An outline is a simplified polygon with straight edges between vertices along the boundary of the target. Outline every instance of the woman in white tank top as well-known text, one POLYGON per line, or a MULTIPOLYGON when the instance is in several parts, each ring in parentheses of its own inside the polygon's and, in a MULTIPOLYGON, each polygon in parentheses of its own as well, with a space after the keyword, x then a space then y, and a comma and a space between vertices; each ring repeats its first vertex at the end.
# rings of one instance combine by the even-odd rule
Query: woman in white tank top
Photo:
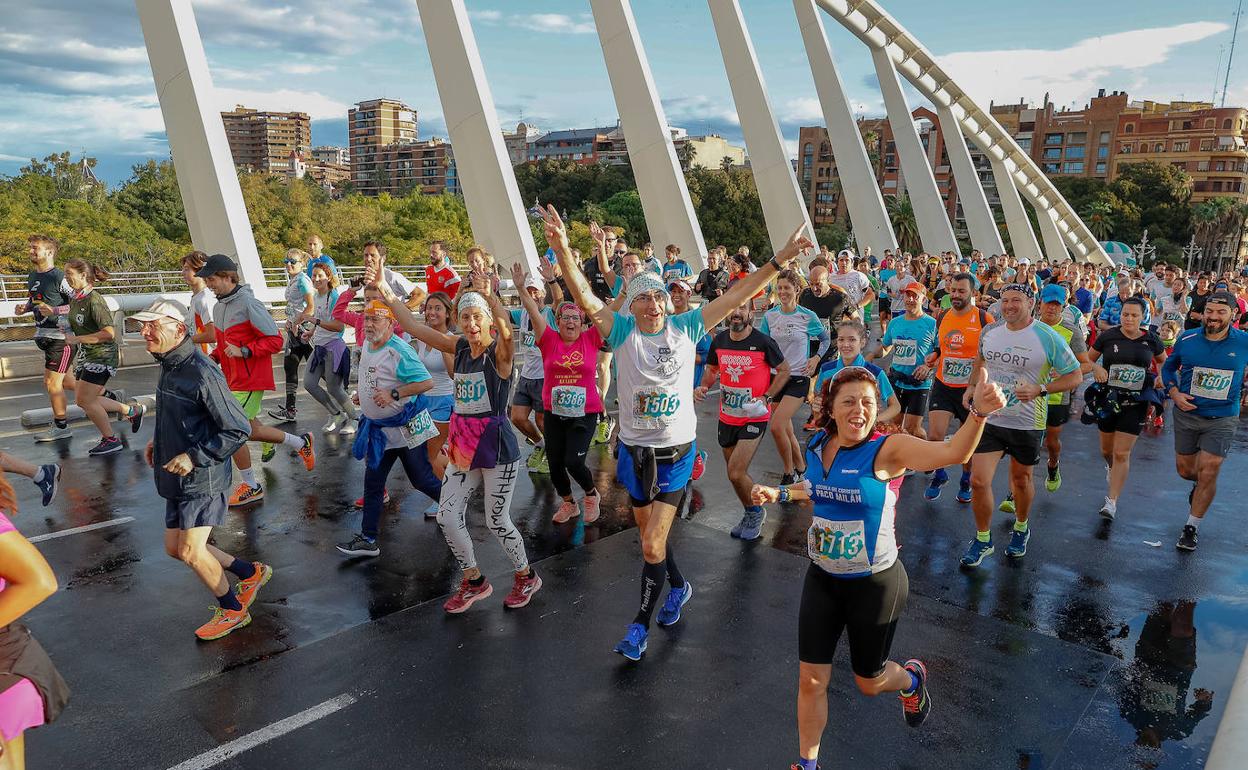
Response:
MULTIPOLYGON (((427 442, 430 460, 437 474, 442 477, 447 462, 441 451, 448 435, 450 418, 454 402, 454 383, 450 373, 453 369, 453 357, 418 340, 412 340, 412 344, 432 378, 434 387, 422 395, 440 436, 427 442)), ((425 324, 444 334, 451 332, 452 302, 445 293, 435 292, 426 297, 422 310, 425 324)))

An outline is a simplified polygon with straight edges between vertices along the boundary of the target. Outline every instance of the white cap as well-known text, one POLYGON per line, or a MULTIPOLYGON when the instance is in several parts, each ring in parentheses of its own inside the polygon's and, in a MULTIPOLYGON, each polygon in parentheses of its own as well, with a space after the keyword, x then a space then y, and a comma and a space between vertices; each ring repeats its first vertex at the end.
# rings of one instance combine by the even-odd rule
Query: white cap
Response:
POLYGON ((1029 258, 1022 258, 1018 260, 1018 264, 1021 265, 1026 265, 1030 266, 1031 262, 1029 258))
POLYGON ((140 322, 148 322, 168 318, 188 325, 189 312, 187 308, 178 301, 162 299, 154 302, 145 310, 130 316, 140 322))

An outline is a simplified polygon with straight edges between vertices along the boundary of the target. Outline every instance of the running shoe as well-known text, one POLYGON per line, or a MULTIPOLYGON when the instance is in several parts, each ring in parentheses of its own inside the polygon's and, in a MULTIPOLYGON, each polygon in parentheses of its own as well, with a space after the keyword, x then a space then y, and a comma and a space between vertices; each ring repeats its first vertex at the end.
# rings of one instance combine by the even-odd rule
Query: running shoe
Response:
POLYGON ((466 576, 462 580, 459 588, 443 605, 445 611, 452 614, 458 614, 466 611, 476 602, 486 598, 493 593, 493 589, 488 580, 483 580, 480 585, 473 585, 466 576))
POLYGON ((628 626, 626 636, 613 648, 615 652, 632 661, 639 661, 646 652, 648 631, 641 623, 633 623, 628 626))
POLYGON ((61 466, 56 464, 46 464, 41 466, 43 474, 42 480, 33 482, 40 490, 42 494, 42 506, 47 507, 54 500, 58 490, 61 472, 61 466))
POLYGON ((297 453, 303 461, 307 470, 310 471, 314 470, 316 460, 313 443, 313 435, 309 432, 305 432, 302 436, 304 443, 297 453))
POLYGON ((255 572, 251 578, 239 581, 236 587, 237 596, 244 609, 248 610, 255 600, 259 590, 263 586, 269 581, 273 573, 272 566, 259 562, 253 562, 255 572))
POLYGON ((424 512, 424 519, 429 520, 436 519, 440 508, 440 502, 434 499, 424 512))
POLYGON ((999 506, 999 511, 1009 514, 1012 514, 1016 513, 1016 508, 1014 498, 1012 493, 1009 493, 999 506))
POLYGON ((1103 505, 1098 514, 1103 518, 1110 521, 1114 520, 1116 513, 1116 501, 1106 497, 1103 505))
MULTIPOLYGON (((364 496, 355 500, 354 507, 358 508, 362 508, 364 505, 364 496)), ((389 492, 386 490, 383 496, 383 505, 388 504, 391 499, 389 492)))
POLYGON ((527 461, 527 467, 530 472, 548 474, 550 470, 544 447, 536 447, 530 455, 527 461))
POLYGON ((132 412, 126 418, 130 425, 132 434, 138 433, 141 428, 147 409, 146 405, 134 401, 130 403, 132 412))
POLYGON ((978 567, 986 557, 994 553, 995 550, 992 541, 986 542, 981 541, 976 538, 972 540, 971 544, 967 551, 960 560, 960 565, 964 567, 978 567))
POLYGON ((741 528, 739 532, 736 536, 745 541, 752 541, 761 538, 761 528, 766 519, 766 511, 760 506, 754 506, 749 509, 747 509, 741 523, 741 528))
POLYGON ((907 695, 904 691, 898 695, 903 707, 903 716, 907 725, 912 728, 917 728, 925 721, 929 714, 931 707, 931 699, 926 685, 927 675, 925 665, 917 659, 909 659, 902 667, 909 672, 919 680, 919 685, 914 691, 907 695))
POLYGON ((356 534, 350 541, 338 544, 335 546, 338 551, 344 555, 354 557, 376 557, 380 555, 380 550, 375 540, 369 540, 361 534, 356 534))
POLYGON ((808 432, 813 432, 818 430, 817 422, 813 414, 802 427, 803 431, 808 432))
POLYGON ((1016 558, 1025 556, 1031 532, 1029 528, 1022 531, 1015 529, 1012 530, 1010 542, 1006 550, 1006 556, 1016 558))
POLYGON ((968 480, 964 481, 960 481, 958 490, 955 497, 956 501, 963 504, 969 504, 972 500, 972 491, 970 482, 968 480))
POLYGON ((542 579, 531 567, 528 575, 515 574, 512 589, 504 599, 503 604, 506 609, 517 609, 526 606, 531 600, 533 596, 542 586, 542 579))
POLYGON ((565 523, 577 517, 580 512, 576 502, 572 500, 564 500, 553 516, 552 521, 558 524, 565 523))
POLYGON ((242 628, 251 622, 251 616, 245 607, 239 610, 226 610, 220 607, 213 607, 214 615, 209 621, 196 630, 195 634, 200 640, 207 641, 222 638, 238 628, 242 628))
POLYGON ((97 445, 91 448, 88 452, 89 456, 100 456, 114 453, 122 451, 125 447, 117 436, 109 436, 101 439, 97 445))
POLYGON ((601 501, 599 495, 585 495, 582 501, 584 512, 584 523, 588 524, 594 522, 599 518, 601 501))
POLYGON ((942 468, 936 470, 933 474, 930 482, 924 493, 925 500, 934 501, 938 499, 941 493, 941 488, 948 483, 949 479, 947 472, 942 468))
POLYGON ((68 428, 59 428, 54 425, 52 428, 35 435, 34 440, 39 443, 43 443, 52 442, 71 437, 73 432, 68 428))
POLYGON ((785 486, 793 485, 795 482, 795 473, 783 473, 780 481, 780 485, 785 486))
POLYGON ((356 418, 349 417, 338 431, 339 435, 352 435, 356 434, 358 427, 358 422, 356 418))
POLYGON ((293 422, 297 419, 297 408, 288 408, 283 406, 268 410, 267 414, 280 423, 293 422))
POLYGON ((1164 426, 1164 414, 1159 413, 1152 421, 1152 425, 1154 429, 1160 431, 1164 426))
POLYGON ((695 481, 700 479, 704 473, 706 465, 706 460, 708 456, 705 451, 698 451, 693 463, 691 479, 695 481))
POLYGON ((232 507, 248 504, 263 499, 265 492, 264 488, 259 485, 253 487, 244 482, 240 482, 231 496, 228 505, 232 507))
POLYGON ((275 457, 276 453, 276 447, 274 444, 263 442, 261 456, 262 463, 267 463, 275 457))
POLYGON ((322 428, 323 433, 337 433, 350 418, 345 412, 340 412, 331 416, 329 420, 322 428))
POLYGON ((1188 551, 1195 551, 1198 543, 1197 528, 1191 525, 1184 525, 1181 536, 1175 545, 1177 549, 1188 551))
POLYGON ((1062 479, 1059 467, 1048 468, 1048 477, 1045 483, 1046 490, 1049 492, 1056 492, 1062 486, 1062 479))
POLYGON ((682 607, 689 602, 693 594, 692 584, 686 581, 685 585, 679 589, 672 587, 669 591, 663 606, 659 610, 657 614, 657 623, 666 628, 674 625, 680 620, 682 607))
POLYGON ((592 444, 605 444, 610 440, 611 428, 611 421, 605 417, 597 423, 594 435, 592 439, 592 444))

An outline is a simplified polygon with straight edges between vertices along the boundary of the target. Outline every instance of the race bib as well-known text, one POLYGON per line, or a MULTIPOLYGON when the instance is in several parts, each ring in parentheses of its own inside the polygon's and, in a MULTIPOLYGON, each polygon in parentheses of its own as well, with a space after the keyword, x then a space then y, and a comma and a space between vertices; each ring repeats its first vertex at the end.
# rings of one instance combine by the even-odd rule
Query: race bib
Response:
POLYGON ((1225 400, 1229 398, 1231 386, 1233 381, 1233 372, 1229 370, 1216 369, 1204 367, 1194 367, 1191 382, 1190 395, 1216 400, 1225 400))
POLYGON ((852 521, 834 521, 823 519, 815 519, 808 531, 808 554, 811 560, 825 571, 834 574, 856 574, 870 571, 871 564, 866 550, 864 521, 860 520, 852 521))
POLYGON ((462 415, 471 415, 491 412, 491 404, 483 372, 455 373, 455 412, 462 415))
POLYGON ((973 367, 973 359, 943 357, 942 362, 942 379, 947 385, 962 386, 968 385, 973 367))
POLYGON ((405 425, 401 427, 401 433, 408 448, 415 448, 421 446, 430 439, 439 435, 428 410, 424 408, 405 425))
POLYGON ((560 385, 552 387, 551 398, 551 412, 561 417, 583 417, 586 413, 586 388, 578 386, 560 385))
POLYGON ((892 361, 894 365, 907 366, 917 366, 917 343, 915 340, 903 339, 897 339, 894 344, 892 361))
POLYGON ((532 348, 535 346, 535 333, 530 329, 522 332, 521 343, 523 347, 532 348))
POLYGON ((632 417, 633 427, 637 429, 662 429, 674 423, 681 401, 679 394, 674 389, 658 385, 641 386, 634 391, 632 401, 632 417))
POLYGON ((724 415, 728 417, 744 419, 764 418, 770 413, 764 400, 753 396, 752 390, 748 388, 729 387, 721 385, 721 409, 724 415))
POLYGON ((1135 392, 1139 392, 1143 390, 1147 372, 1144 367, 1122 364, 1115 364, 1108 369, 1108 385, 1114 387, 1135 392))

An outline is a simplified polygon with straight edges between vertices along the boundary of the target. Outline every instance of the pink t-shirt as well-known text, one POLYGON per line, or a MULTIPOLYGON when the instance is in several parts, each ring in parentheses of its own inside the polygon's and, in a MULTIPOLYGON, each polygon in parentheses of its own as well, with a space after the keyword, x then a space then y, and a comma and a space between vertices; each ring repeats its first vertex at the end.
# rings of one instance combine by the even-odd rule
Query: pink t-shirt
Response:
POLYGON ((565 342, 554 327, 548 325, 537 344, 542 353, 544 371, 543 398, 545 411, 561 417, 579 417, 588 414, 597 414, 603 411, 602 399, 597 389, 596 378, 597 353, 603 342, 601 336, 596 327, 590 326, 572 343, 565 342))

